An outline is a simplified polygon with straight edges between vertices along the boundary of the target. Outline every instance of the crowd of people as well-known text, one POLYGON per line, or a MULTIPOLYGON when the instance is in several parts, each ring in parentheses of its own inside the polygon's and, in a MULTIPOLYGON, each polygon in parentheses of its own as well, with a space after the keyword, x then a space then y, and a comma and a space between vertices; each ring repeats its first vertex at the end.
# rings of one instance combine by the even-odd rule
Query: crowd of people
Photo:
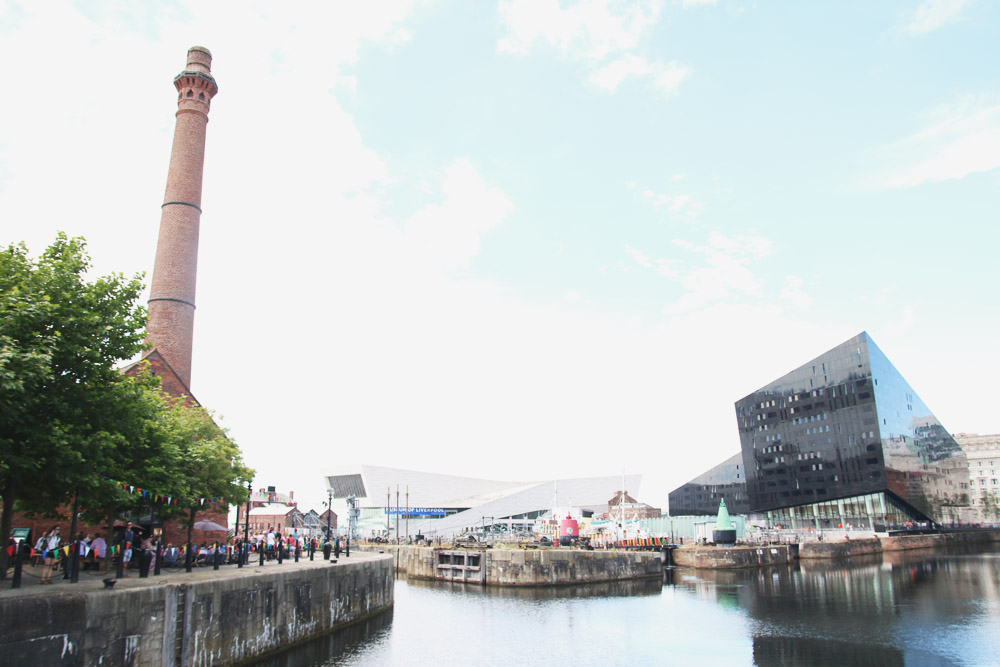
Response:
MULTIPOLYGON (((130 570, 138 570, 141 576, 148 575, 155 565, 167 568, 185 567, 188 559, 188 545, 161 544, 153 533, 127 522, 121 528, 116 530, 110 546, 102 532, 81 533, 77 536, 78 566, 80 570, 107 571, 121 562, 123 576, 128 578, 130 570)), ((241 536, 228 543, 206 542, 191 545, 191 566, 196 567, 211 566, 237 562, 240 552, 244 554, 244 562, 249 562, 251 558, 266 561, 280 560, 320 551, 327 560, 332 556, 338 559, 343 551, 350 556, 350 539, 337 536, 327 539, 306 536, 297 532, 283 533, 270 527, 266 531, 250 536, 244 546, 241 536)), ((25 549, 31 564, 41 566, 40 585, 51 584, 53 572, 68 568, 74 541, 63 539, 61 526, 55 525, 37 539, 30 550, 25 549)), ((9 555, 13 557, 18 542, 12 538, 8 549, 9 555)))
MULTIPOLYGON (((270 527, 265 531, 249 536, 247 540, 247 551, 258 555, 263 554, 263 559, 267 561, 294 556, 297 550, 299 554, 319 551, 323 551, 325 557, 329 559, 331 551, 337 559, 344 550, 349 557, 350 543, 349 538, 336 536, 324 539, 306 536, 297 532, 285 533, 270 527)), ((238 538, 232 546, 238 553, 243 543, 242 538, 238 538)))

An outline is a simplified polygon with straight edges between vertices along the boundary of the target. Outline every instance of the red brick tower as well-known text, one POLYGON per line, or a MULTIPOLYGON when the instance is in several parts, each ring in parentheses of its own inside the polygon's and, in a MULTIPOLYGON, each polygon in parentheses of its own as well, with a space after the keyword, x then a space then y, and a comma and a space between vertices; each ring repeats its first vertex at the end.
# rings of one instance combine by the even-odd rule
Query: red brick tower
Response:
POLYGON ((188 389, 190 385, 201 197, 206 133, 211 100, 219 90, 210 70, 212 57, 208 49, 196 46, 188 50, 186 68, 173 79, 178 95, 178 109, 160 226, 149 300, 149 314, 146 336, 188 389))

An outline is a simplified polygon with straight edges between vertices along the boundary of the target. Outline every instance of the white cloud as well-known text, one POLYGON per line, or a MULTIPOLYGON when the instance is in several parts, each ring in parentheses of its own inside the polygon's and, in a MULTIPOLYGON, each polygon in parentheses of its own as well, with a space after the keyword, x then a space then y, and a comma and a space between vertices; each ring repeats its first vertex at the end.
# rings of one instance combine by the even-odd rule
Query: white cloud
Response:
POLYGON ((11 0, 0 40, 0 56, 9 62, 23 62, 30 53, 30 65, 8 71, 8 83, 27 104, 7 104, 1 113, 4 127, 44 128, 44 134, 31 130, 5 133, 0 145, 0 232, 7 238, 25 240, 33 250, 52 242, 52 227, 88 237, 96 271, 150 271, 173 129, 176 94, 170 79, 184 67, 185 48, 199 43, 214 53, 213 70, 221 89, 213 101, 206 153, 205 178, 203 243, 211 244, 220 211, 252 201, 249 213, 269 213, 273 220, 287 219, 304 192, 360 192, 388 176, 384 160, 365 144, 353 121, 329 90, 357 59, 363 44, 378 43, 390 47, 408 37, 403 25, 412 2, 365 5, 315 5, 307 12, 290 12, 272 5, 182 2, 176 7, 136 5, 11 0), (79 206, 111 183, 114 206, 79 206))
POLYGON ((673 61, 668 63, 656 62, 650 62, 645 59, 631 54, 627 54, 592 73, 589 79, 592 84, 599 88, 608 92, 614 92, 623 81, 630 79, 648 79, 655 88, 667 94, 676 94, 679 85, 690 73, 690 69, 673 61))
POLYGON ((501 53, 526 54, 539 42, 548 45, 570 59, 598 61, 612 54, 630 50, 636 47, 644 32, 658 21, 662 3, 655 0, 623 3, 606 0, 585 0, 563 7, 558 0, 507 0, 500 3, 499 10, 506 32, 497 45, 501 53))
POLYGON ((935 30, 943 26, 959 20, 963 8, 969 4, 969 0, 925 0, 913 13, 906 16, 902 27, 905 31, 917 34, 924 34, 935 30))
POLYGON ((804 282, 802 278, 794 275, 789 275, 785 277, 785 283, 779 293, 779 298, 789 301, 795 308, 805 308, 812 304, 813 299, 802 289, 804 282))
POLYGON ((514 209, 513 204, 504 192, 495 186, 487 184, 469 160, 465 158, 458 158, 445 168, 441 187, 444 201, 421 209, 405 221, 404 228, 407 239, 431 265, 446 270, 468 267, 472 257, 478 253, 483 235, 496 226, 514 209))
POLYGON ((685 293, 675 302, 664 309, 664 314, 676 314, 700 309, 715 303, 742 297, 760 297, 763 292, 763 280, 748 267, 753 260, 768 256, 772 250, 772 243, 767 238, 743 235, 727 236, 715 231, 710 236, 706 245, 700 246, 685 241, 675 241, 676 245, 703 257, 703 263, 678 272, 678 276, 685 293))
POLYGON ((645 35, 659 20, 663 2, 656 0, 617 2, 610 0, 584 0, 564 7, 556 0, 507 0, 500 3, 499 9, 505 32, 498 42, 498 52, 506 54, 528 55, 537 44, 548 46, 569 60, 582 61, 593 69, 588 80, 596 87, 607 92, 615 92, 621 83, 630 79, 645 79, 654 88, 666 94, 675 94, 681 82, 690 75, 690 69, 676 62, 651 61, 634 53, 645 35))
POLYGON ((626 247, 626 251, 639 265, 650 269, 653 266, 651 258, 643 252, 630 247, 626 247))
POLYGON ((682 0, 682 6, 685 8, 697 7, 702 6, 711 6, 717 4, 717 0, 682 0))
POLYGON ((938 107, 931 112, 930 125, 912 136, 880 150, 876 158, 890 165, 868 180, 869 185, 881 188, 902 188, 916 186, 926 182, 937 182, 962 178, 970 174, 989 171, 1000 167, 1000 101, 994 98, 968 97, 954 104, 938 107))
MULTIPOLYGON (((674 240, 673 244, 687 253, 688 257, 656 257, 634 247, 626 246, 626 252, 634 263, 617 266, 618 270, 627 271, 635 265, 654 272, 661 277, 679 283, 684 293, 674 302, 664 308, 662 313, 672 316, 704 309, 719 303, 747 300, 758 301, 765 297, 764 280, 751 269, 752 262, 769 257, 773 250, 772 242, 765 237, 745 235, 727 236, 718 232, 712 232, 704 245, 700 245, 684 240, 674 240)), ((779 295, 799 307, 806 305, 809 298, 801 289, 801 280, 790 275, 779 295)), ((602 273, 607 273, 607 267, 602 267, 602 273)))
POLYGON ((658 193, 648 188, 642 188, 641 195, 643 199, 650 202, 656 208, 664 210, 673 218, 685 220, 690 222, 696 220, 700 215, 704 207, 703 203, 690 194, 674 194, 658 193))

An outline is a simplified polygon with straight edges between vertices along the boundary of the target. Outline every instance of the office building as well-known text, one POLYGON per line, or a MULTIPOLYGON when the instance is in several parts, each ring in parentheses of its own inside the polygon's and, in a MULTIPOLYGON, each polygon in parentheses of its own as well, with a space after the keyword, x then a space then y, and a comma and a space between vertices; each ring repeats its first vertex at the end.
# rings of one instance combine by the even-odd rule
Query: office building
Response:
POLYGON ((772 526, 831 528, 850 526, 874 530, 907 523, 972 521, 976 516, 971 505, 968 458, 965 452, 867 334, 863 332, 738 401, 735 405, 750 511, 766 514, 772 526))

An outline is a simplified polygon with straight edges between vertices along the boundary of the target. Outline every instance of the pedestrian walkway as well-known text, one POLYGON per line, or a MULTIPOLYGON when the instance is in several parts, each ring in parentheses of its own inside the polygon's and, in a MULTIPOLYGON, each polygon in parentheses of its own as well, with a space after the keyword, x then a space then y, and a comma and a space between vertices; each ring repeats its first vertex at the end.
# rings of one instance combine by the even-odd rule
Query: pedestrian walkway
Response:
POLYGON ((105 589, 104 579, 114 578, 115 572, 80 571, 78 584, 62 578, 62 571, 54 573, 51 586, 43 586, 39 584, 42 566, 27 566, 23 568, 21 589, 10 589, 13 568, 7 570, 7 579, 0 580, 0 597, 7 598, 28 596, 99 592, 113 594, 117 591, 159 585, 173 585, 239 577, 251 577, 279 571, 293 571, 314 568, 330 568, 347 563, 378 558, 378 554, 361 552, 353 549, 349 559, 343 556, 335 563, 323 560, 318 553, 314 561, 302 557, 297 564, 293 559, 285 559, 280 565, 277 560, 267 561, 261 567, 256 560, 251 560, 250 564, 240 568, 233 564, 222 565, 218 571, 211 566, 196 567, 189 573, 182 568, 163 569, 161 575, 140 578, 137 571, 130 571, 128 577, 117 580, 114 589, 105 589))

